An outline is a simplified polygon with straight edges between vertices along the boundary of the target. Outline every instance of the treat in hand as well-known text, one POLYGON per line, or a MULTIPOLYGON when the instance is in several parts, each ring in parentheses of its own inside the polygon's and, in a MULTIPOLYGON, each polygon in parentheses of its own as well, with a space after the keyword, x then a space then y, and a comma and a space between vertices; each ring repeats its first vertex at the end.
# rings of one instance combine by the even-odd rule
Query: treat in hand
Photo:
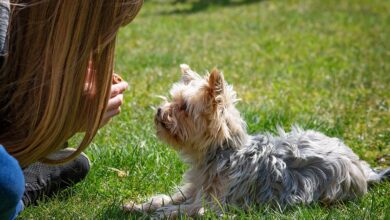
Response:
POLYGON ((114 73, 112 79, 112 84, 117 84, 123 81, 123 80, 118 74, 114 73))

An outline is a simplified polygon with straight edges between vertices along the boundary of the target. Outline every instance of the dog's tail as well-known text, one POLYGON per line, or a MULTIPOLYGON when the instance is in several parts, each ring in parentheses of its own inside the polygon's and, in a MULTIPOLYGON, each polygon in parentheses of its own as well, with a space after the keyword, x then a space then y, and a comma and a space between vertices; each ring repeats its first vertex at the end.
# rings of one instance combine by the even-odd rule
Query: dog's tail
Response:
POLYGON ((390 181, 390 168, 385 168, 387 169, 379 170, 380 171, 375 170, 371 170, 370 175, 369 173, 368 181, 369 185, 370 185, 383 182, 386 181, 390 181))
POLYGON ((379 172, 380 180, 381 181, 390 181, 390 168, 385 168, 387 169, 382 170, 379 172))

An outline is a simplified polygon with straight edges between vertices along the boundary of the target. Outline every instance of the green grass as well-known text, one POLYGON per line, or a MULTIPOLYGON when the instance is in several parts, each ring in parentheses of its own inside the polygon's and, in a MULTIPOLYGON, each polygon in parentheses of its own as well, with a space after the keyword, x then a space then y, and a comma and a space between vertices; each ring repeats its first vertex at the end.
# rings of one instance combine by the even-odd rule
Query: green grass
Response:
MULTIPOLYGON (((278 123, 287 129, 294 123, 341 138, 362 158, 374 166, 390 166, 390 1, 380 0, 266 1, 217 1, 213 4, 198 0, 198 1, 173 4, 167 1, 147 1, 136 20, 120 32, 117 49, 116 70, 130 83, 130 89, 126 94, 122 114, 114 119, 112 123, 102 129, 86 152, 92 160, 92 169, 86 180, 35 207, 29 207, 21 214, 20 219, 119 219, 140 217, 123 214, 119 207, 124 200, 142 201, 153 194, 171 192, 173 187, 180 184, 182 174, 186 168, 175 152, 156 138, 153 125, 154 108, 160 101, 154 95, 167 95, 170 85, 179 79, 179 63, 188 63, 201 74, 216 66, 224 71, 226 80, 233 84, 242 101, 237 105, 247 122, 251 133, 273 130, 278 123), (127 177, 121 178, 110 168, 116 168, 129 173, 127 177)), ((390 219, 390 183, 384 183, 374 188, 361 199, 328 207, 315 204, 309 207, 299 206, 282 211, 266 206, 252 209, 248 212, 237 210, 231 212, 241 218, 294 219, 390 219)))

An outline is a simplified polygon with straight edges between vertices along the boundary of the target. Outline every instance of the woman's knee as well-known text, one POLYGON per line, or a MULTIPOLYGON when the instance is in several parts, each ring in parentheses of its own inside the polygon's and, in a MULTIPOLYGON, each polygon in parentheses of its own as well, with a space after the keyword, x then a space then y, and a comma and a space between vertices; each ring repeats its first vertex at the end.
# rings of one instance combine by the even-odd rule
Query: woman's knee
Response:
POLYGON ((6 152, 4 148, 0 144, 0 197, 2 201, 0 204, 0 213, 6 212, 9 210, 15 209, 22 198, 24 191, 24 178, 22 170, 19 165, 16 159, 15 159, 6 152))

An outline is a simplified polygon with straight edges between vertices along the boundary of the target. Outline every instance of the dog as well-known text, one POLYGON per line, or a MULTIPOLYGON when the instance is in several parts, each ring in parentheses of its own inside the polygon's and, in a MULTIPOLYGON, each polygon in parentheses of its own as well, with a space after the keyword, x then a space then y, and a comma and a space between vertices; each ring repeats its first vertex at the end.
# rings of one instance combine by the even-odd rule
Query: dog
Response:
POLYGON ((284 206, 317 202, 329 204, 338 201, 349 200, 364 195, 367 191, 368 185, 390 179, 390 168, 377 173, 339 139, 330 137, 314 130, 304 130, 297 126, 293 126, 289 134, 279 127, 277 136, 269 133, 254 135, 249 135, 246 130, 246 125, 235 105, 238 100, 236 93, 231 85, 227 84, 222 73, 216 69, 202 78, 186 64, 181 64, 182 77, 180 82, 174 84, 170 92, 171 101, 166 100, 158 109, 154 119, 158 137, 173 147, 190 167, 184 175, 184 183, 173 196, 157 195, 148 202, 139 205, 134 203, 124 205, 125 211, 151 213, 158 217, 176 218, 178 215, 199 216, 204 214, 206 208, 221 214, 224 207, 233 206, 245 209, 251 206, 269 203, 284 206))

